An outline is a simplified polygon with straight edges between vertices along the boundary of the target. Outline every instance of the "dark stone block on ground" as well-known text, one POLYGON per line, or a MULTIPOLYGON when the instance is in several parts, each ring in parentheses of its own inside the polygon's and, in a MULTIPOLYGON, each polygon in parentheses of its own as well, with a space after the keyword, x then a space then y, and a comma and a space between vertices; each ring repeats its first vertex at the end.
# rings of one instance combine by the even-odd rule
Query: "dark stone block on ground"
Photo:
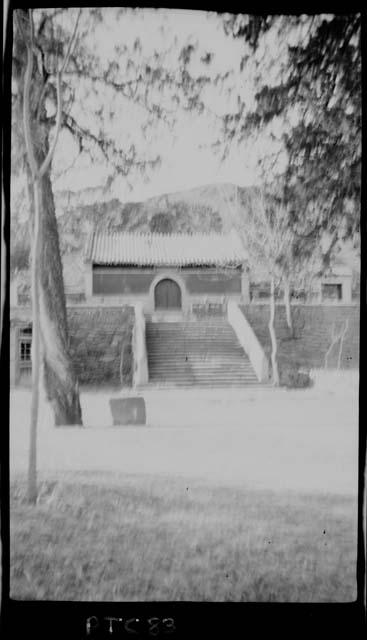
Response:
POLYGON ((145 401, 143 397, 130 397, 128 398, 114 398, 109 400, 114 425, 142 425, 146 424, 146 414, 145 401))

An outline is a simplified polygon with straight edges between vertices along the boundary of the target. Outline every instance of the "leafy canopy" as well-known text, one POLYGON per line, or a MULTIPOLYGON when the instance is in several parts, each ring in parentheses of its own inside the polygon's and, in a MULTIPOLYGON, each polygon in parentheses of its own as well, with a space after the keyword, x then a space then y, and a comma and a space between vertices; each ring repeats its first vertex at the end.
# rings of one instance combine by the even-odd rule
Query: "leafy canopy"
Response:
POLYGON ((267 134, 269 142, 275 137, 280 145, 274 157, 268 157, 265 150, 263 164, 264 182, 272 183, 280 202, 287 206, 289 213, 288 223, 294 232, 295 252, 312 255, 316 244, 327 237, 324 254, 325 262, 329 260, 333 247, 339 242, 355 236, 359 229, 361 154, 361 84, 360 15, 279 16, 227 16, 224 21, 225 31, 246 44, 241 64, 244 75, 249 67, 255 64, 257 89, 254 108, 247 109, 242 93, 238 92, 238 109, 224 115, 221 143, 243 145, 252 136, 267 134))

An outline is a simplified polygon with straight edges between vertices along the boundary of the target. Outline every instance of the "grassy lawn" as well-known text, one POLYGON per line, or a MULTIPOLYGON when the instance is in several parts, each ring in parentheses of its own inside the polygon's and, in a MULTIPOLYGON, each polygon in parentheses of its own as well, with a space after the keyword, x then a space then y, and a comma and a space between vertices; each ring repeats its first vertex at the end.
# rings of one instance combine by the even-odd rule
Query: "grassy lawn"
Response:
POLYGON ((40 479, 40 498, 36 508, 25 504, 25 477, 20 474, 13 475, 11 485, 11 597, 18 599, 85 600, 131 601, 135 600, 250 601, 287 601, 300 602, 353 601, 356 596, 356 501, 354 497, 314 493, 256 490, 219 486, 172 475, 165 477, 82 471, 60 474, 44 473, 40 479))

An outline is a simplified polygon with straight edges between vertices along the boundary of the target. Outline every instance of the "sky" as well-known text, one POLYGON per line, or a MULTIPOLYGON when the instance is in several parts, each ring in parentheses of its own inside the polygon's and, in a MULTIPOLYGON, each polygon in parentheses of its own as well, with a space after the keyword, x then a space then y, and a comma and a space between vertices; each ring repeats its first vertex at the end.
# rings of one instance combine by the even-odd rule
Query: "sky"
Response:
MULTIPOLYGON (((210 183, 231 182, 245 187, 259 181, 258 161, 263 153, 269 150, 274 144, 265 130, 261 140, 248 142, 239 148, 234 145, 224 164, 210 146, 216 135, 216 125, 210 117, 198 117, 191 113, 178 117, 173 133, 160 127, 145 148, 146 154, 159 152, 162 160, 160 168, 151 173, 149 182, 136 175, 128 181, 122 178, 116 179, 108 194, 123 201, 138 201, 164 193, 179 191, 210 183)), ((198 43, 200 50, 214 52, 214 58, 209 70, 213 74, 228 70, 233 72, 238 89, 250 108, 254 105, 254 65, 250 61, 243 72, 239 73, 239 64, 244 51, 244 44, 239 40, 226 36, 219 15, 197 11, 159 10, 145 10, 128 14, 118 21, 113 9, 105 8, 103 16, 103 22, 93 35, 88 33, 82 17, 80 24, 80 38, 103 58, 116 58, 115 46, 131 45, 139 35, 144 47, 144 55, 171 47, 175 51, 175 36, 180 44, 198 43)), ((109 170, 102 166, 93 166, 90 161, 76 158, 76 148, 67 133, 61 133, 54 161, 54 190, 76 190, 94 187, 104 183, 109 170), (72 170, 64 173, 65 168, 72 165, 72 170)), ((137 112, 121 104, 114 104, 115 114, 111 127, 116 140, 140 141, 139 132, 141 125, 137 112), (121 108, 121 118, 117 117, 121 108)), ((206 95, 207 102, 216 113, 220 114, 235 106, 225 92, 221 94, 217 89, 206 95)), ((88 122, 88 101, 92 98, 81 93, 79 102, 84 105, 84 112, 77 115, 88 122)), ((105 107, 111 106, 113 98, 106 92, 105 107)), ((174 64, 174 53, 166 58, 166 64, 174 64)), ((83 91, 81 84, 78 90, 83 91)))

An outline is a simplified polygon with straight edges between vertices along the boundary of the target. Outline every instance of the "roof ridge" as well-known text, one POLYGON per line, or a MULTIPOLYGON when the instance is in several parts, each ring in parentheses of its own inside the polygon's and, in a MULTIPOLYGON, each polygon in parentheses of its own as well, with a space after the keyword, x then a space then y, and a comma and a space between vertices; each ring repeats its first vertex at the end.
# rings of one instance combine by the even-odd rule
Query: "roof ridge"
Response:
POLYGON ((178 266, 193 264, 239 264, 246 259, 246 252, 237 238, 230 232, 176 232, 172 233, 131 231, 125 231, 113 229, 101 229, 95 231, 94 237, 89 239, 90 244, 88 254, 89 261, 101 264, 138 264, 143 265, 152 264, 178 266))

